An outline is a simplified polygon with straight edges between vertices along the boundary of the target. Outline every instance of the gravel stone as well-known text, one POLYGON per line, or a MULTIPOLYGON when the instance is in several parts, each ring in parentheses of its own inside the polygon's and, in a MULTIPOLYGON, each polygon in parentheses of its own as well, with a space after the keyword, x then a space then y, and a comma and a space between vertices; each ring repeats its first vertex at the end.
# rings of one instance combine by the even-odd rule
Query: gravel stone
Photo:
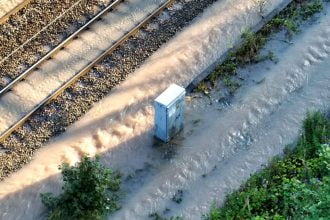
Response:
MULTIPOLYGON (((8 78, 13 79, 23 72, 35 63, 50 50, 55 47, 99 12, 105 5, 105 0, 34 0, 13 16, 5 23, 0 25, 0 78, 8 78), (52 23, 58 16, 62 16, 61 18, 52 23), (47 29, 41 30, 48 25, 47 29)), ((9 83, 3 80, 0 80, 0 89, 9 83)))

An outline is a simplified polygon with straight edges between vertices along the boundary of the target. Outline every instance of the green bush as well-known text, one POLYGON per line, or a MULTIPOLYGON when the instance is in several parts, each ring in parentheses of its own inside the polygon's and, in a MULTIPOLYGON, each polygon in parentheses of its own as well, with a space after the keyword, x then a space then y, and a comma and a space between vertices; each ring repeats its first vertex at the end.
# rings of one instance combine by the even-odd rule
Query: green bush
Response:
POLYGON ((56 197, 50 193, 41 194, 42 202, 50 210, 49 219, 52 220, 78 220, 103 219, 105 215, 119 209, 118 200, 118 191, 120 187, 120 178, 118 175, 114 175, 111 169, 105 168, 99 161, 98 157, 94 160, 84 156, 81 161, 74 166, 70 166, 64 163, 60 168, 63 177, 64 185, 62 188, 63 193, 56 197))
POLYGON ((287 149, 283 158, 275 158, 268 167, 250 178, 246 184, 238 191, 228 196, 225 204, 221 209, 213 206, 205 218, 210 220, 231 219, 253 219, 257 220, 268 219, 330 219, 330 120, 323 114, 318 112, 313 114, 308 114, 303 124, 303 131, 297 143, 297 146, 291 150, 287 149))

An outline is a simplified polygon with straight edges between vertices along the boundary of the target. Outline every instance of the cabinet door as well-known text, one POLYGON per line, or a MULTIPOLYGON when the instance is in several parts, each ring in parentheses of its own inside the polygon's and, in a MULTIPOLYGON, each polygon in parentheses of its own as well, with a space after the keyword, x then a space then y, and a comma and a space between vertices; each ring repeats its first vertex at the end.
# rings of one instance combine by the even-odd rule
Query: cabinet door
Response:
POLYGON ((168 140, 177 134, 183 128, 184 102, 184 96, 183 96, 178 99, 171 105, 168 108, 168 120, 167 124, 168 130, 168 140))

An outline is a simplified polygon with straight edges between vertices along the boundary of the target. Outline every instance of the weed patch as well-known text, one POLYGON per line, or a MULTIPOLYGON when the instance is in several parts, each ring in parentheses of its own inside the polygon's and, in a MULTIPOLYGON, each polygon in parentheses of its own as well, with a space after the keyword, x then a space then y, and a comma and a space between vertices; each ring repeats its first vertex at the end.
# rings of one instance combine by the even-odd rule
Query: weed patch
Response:
POLYGON ((296 148, 292 149, 287 149, 283 158, 278 157, 273 160, 268 167, 250 178, 246 184, 238 191, 228 196, 226 203, 222 208, 217 208, 214 204, 209 213, 204 217, 209 220, 232 219, 299 219, 327 219, 330 215, 330 120, 323 114, 318 112, 313 114, 309 114, 303 124, 303 132, 299 139, 296 148))
POLYGON ((183 198, 183 190, 178 190, 174 196, 173 195, 172 201, 173 201, 178 204, 180 204, 182 202, 183 198))
POLYGON ((70 166, 65 163, 60 167, 63 176, 64 186, 62 187, 63 193, 56 197, 50 193, 41 194, 42 201, 49 211, 49 215, 48 219, 53 220, 75 220, 104 219, 106 215, 119 209, 119 205, 118 203, 119 197, 117 193, 120 187, 120 176, 115 174, 109 169, 104 167, 99 161, 98 157, 94 160, 84 156, 81 161, 74 166, 70 166))
MULTIPOLYGON (((222 80, 232 94, 240 85, 236 83, 232 83, 227 79, 237 74, 238 69, 251 64, 261 62, 266 60, 270 60, 277 64, 278 60, 270 50, 266 56, 260 56, 260 52, 273 34, 278 32, 284 30, 288 39, 290 39, 296 33, 300 31, 299 28, 302 22, 307 20, 323 10, 323 3, 319 0, 295 0, 290 4, 276 16, 265 25, 262 29, 255 33, 248 31, 242 34, 242 43, 239 48, 229 54, 223 63, 215 68, 215 70, 204 80, 196 87, 195 91, 204 93, 204 94, 209 96, 210 88, 214 87, 217 84, 218 80, 222 80)), ((262 9, 263 1, 260 2, 262 9)))

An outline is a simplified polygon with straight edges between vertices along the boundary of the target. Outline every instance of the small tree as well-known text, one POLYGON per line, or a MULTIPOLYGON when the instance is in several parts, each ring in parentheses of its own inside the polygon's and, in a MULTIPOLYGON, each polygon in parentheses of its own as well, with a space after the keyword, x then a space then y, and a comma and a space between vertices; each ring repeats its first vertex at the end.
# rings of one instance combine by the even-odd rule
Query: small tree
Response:
POLYGON ((51 193, 41 194, 41 198, 44 205, 50 210, 49 219, 52 220, 64 220, 68 219, 72 220, 77 219, 82 220, 99 219, 103 219, 107 214, 119 209, 118 200, 118 193, 120 186, 120 179, 119 175, 114 175, 111 169, 104 167, 99 161, 98 156, 94 161, 88 157, 84 156, 81 161, 74 166, 70 166, 66 163, 62 164, 59 169, 60 169, 63 176, 64 186, 62 187, 63 193, 56 197, 51 193))

